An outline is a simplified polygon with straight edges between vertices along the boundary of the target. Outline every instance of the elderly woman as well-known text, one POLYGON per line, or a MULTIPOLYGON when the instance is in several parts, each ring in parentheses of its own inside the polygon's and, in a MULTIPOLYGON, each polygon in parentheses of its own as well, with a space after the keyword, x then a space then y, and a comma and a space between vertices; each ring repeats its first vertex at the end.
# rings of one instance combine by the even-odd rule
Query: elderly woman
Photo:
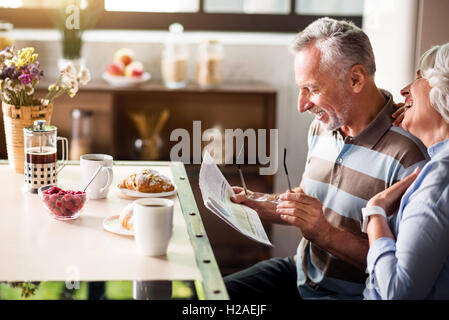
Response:
POLYGON ((401 126, 420 139, 428 149, 431 160, 420 170, 416 170, 412 175, 373 197, 362 211, 365 229, 368 235, 370 247, 367 259, 367 269, 369 276, 364 294, 365 299, 449 299, 449 44, 434 47, 425 53, 421 59, 416 80, 400 92, 406 99, 405 103, 406 109, 401 126), (391 220, 392 232, 385 217, 393 215, 400 200, 399 210, 395 219, 391 220))

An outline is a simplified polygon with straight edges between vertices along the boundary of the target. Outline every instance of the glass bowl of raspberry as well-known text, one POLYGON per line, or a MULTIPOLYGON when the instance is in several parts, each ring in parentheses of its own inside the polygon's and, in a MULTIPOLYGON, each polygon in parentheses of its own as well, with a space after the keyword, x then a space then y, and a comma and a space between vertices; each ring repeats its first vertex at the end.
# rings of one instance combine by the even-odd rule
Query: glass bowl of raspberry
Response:
POLYGON ((64 190, 56 186, 49 185, 39 188, 38 193, 41 200, 52 216, 54 218, 58 220, 73 220, 78 218, 87 200, 86 193, 82 191, 64 190))

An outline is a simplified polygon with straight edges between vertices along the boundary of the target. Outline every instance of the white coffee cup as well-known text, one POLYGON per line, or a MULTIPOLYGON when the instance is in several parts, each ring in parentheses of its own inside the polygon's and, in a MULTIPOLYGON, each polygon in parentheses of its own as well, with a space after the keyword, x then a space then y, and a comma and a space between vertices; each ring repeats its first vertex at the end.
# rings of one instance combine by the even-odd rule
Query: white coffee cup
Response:
POLYGON ((103 167, 98 174, 90 184, 86 191, 88 199, 99 199, 106 198, 109 190, 109 188, 113 181, 113 172, 112 168, 113 164, 113 157, 109 155, 103 154, 85 154, 80 157, 81 177, 83 187, 87 185, 95 173, 99 166, 103 167))
POLYGON ((134 220, 134 235, 138 251, 141 255, 150 256, 160 256, 166 254, 169 242, 172 234, 173 224, 173 213, 174 203, 172 200, 159 198, 143 198, 135 201, 133 210, 134 220))

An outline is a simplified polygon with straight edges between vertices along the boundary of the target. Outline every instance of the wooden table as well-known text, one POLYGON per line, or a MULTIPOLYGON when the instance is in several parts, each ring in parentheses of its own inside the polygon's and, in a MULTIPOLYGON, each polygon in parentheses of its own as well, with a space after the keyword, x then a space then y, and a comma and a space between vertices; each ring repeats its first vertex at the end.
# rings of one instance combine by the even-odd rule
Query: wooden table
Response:
MULTIPOLYGON (((66 281, 74 277, 79 281, 114 281, 195 280, 201 284, 205 299, 228 299, 227 293, 193 196, 184 166, 181 162, 166 162, 118 161, 114 162, 114 181, 106 199, 98 200, 88 200, 79 219, 69 222, 58 221, 52 218, 41 202, 37 194, 23 192, 23 175, 15 173, 11 170, 5 161, 0 161, 0 173, 2 184, 0 195, 0 255, 0 281, 66 281), (119 235, 106 231, 103 227, 103 220, 110 215, 119 214, 121 209, 133 200, 123 197, 116 188, 119 181, 130 173, 143 167, 152 168, 169 177, 176 184, 178 191, 176 196, 168 197, 175 201, 173 235, 169 244, 167 255, 160 257, 148 257, 139 255, 133 237, 119 235)), ((80 168, 78 162, 72 161, 58 175, 58 185, 72 189, 80 189, 80 168)))

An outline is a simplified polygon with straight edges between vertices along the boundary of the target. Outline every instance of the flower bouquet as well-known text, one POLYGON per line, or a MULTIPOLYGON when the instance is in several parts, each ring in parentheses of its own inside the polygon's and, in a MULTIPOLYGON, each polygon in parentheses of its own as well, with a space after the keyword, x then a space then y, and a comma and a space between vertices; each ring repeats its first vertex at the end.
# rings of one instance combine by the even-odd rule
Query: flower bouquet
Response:
POLYGON ((17 172, 23 173, 24 159, 23 128, 33 125, 34 121, 42 119, 50 123, 53 110, 53 100, 65 93, 67 93, 70 97, 74 97, 78 91, 80 85, 86 85, 90 80, 90 74, 87 68, 83 67, 78 71, 71 63, 61 70, 56 82, 52 84, 48 87, 49 93, 44 97, 38 100, 35 95, 35 87, 44 75, 38 60, 38 54, 34 52, 34 48, 24 48, 15 52, 13 48, 8 47, 0 52, 0 98, 2 102, 2 107, 7 147, 8 157, 11 167, 17 172))

